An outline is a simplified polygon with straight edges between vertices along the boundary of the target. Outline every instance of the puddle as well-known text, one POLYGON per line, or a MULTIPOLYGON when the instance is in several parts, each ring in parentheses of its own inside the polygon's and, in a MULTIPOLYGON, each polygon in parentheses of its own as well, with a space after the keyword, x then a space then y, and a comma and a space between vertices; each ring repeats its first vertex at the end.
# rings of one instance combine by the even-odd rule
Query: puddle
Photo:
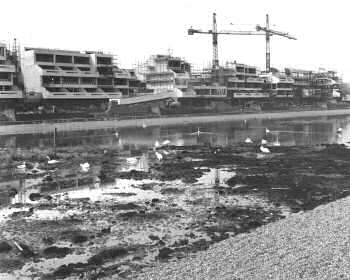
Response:
POLYGON ((40 210, 38 209, 34 211, 34 212, 31 216, 26 218, 28 220, 56 220, 74 216, 74 215, 78 215, 82 213, 81 212, 76 210, 67 210, 65 211, 52 209, 48 210, 40 210))
POLYGON ((144 184, 148 184, 157 182, 158 181, 146 179, 144 180, 122 179, 116 179, 114 184, 112 184, 98 188, 92 188, 88 187, 77 190, 73 190, 66 192, 66 198, 71 199, 88 199, 92 202, 107 200, 116 200, 124 203, 131 202, 135 202, 145 200, 150 200, 154 198, 162 199, 164 197, 162 195, 151 190, 143 190, 136 187, 144 184))

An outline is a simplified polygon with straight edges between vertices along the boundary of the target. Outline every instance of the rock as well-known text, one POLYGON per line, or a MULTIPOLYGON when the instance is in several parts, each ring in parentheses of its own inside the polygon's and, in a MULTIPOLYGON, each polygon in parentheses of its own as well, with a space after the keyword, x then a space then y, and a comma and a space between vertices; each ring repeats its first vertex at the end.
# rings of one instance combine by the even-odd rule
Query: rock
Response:
POLYGON ((0 244, 0 253, 6 253, 12 250, 12 247, 8 244, 9 243, 5 241, 1 241, 0 244))
POLYGON ((77 243, 82 243, 87 241, 88 239, 88 237, 87 236, 78 234, 79 235, 74 235, 72 238, 72 242, 76 244, 77 243))
POLYGON ((134 203, 126 203, 124 204, 120 204, 114 205, 110 208, 113 210, 134 210, 140 208, 140 206, 134 203))
POLYGON ((23 250, 22 252, 21 250, 21 254, 25 257, 29 257, 27 258, 34 257, 35 255, 35 254, 31 249, 30 247, 22 243, 19 244, 20 246, 23 250))
POLYGON ((158 236, 150 234, 148 237, 149 237, 149 239, 153 240, 153 241, 161 239, 158 237, 158 236))
POLYGON ((181 246, 179 247, 183 246, 188 245, 189 242, 188 239, 182 239, 175 241, 174 245, 177 246, 181 246))
POLYGON ((111 233, 111 227, 107 227, 109 228, 103 228, 101 231, 101 233, 106 234, 111 233))
POLYGON ((42 197, 43 196, 39 193, 32 193, 29 195, 29 199, 32 201, 36 201, 41 199, 42 197))
POLYGON ((52 246, 52 247, 45 248, 43 252, 46 257, 49 258, 62 258, 64 257, 72 251, 70 248, 66 247, 62 247, 52 246))
POLYGON ((158 258, 161 259, 165 259, 169 258, 174 251, 173 249, 166 247, 159 249, 158 258))
POLYGON ((164 246, 166 244, 163 240, 159 240, 158 243, 159 246, 164 246))
POLYGON ((47 244, 53 244, 54 243, 54 239, 52 237, 46 236, 43 238, 43 242, 47 244))
POLYGON ((119 247, 114 247, 116 248, 111 248, 104 250, 97 254, 93 256, 88 259, 88 264, 93 265, 100 265, 104 263, 105 261, 112 260, 116 258, 125 256, 128 252, 127 249, 119 247))
MULTIPOLYGON (((3 271, 7 271, 11 272, 15 270, 23 268, 24 262, 23 260, 15 259, 4 259, 0 258, 0 262, 1 270, 3 271)), ((7 278, 2 278, 5 279, 7 278)))
POLYGON ((62 265, 56 269, 53 274, 54 276, 65 277, 70 275, 72 271, 72 268, 71 268, 66 265, 62 265))

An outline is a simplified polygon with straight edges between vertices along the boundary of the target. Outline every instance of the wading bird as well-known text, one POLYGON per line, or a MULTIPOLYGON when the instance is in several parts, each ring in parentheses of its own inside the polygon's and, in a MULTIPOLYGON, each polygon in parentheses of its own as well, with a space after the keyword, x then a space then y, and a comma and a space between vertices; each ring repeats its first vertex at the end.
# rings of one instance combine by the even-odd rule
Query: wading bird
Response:
POLYGON ((83 163, 81 163, 80 166, 83 172, 87 172, 89 170, 90 166, 91 165, 87 162, 83 163))
POLYGON ((51 159, 50 156, 45 157, 48 159, 47 163, 50 164, 55 164, 59 162, 59 161, 55 159, 51 159))
POLYGON ((26 169, 26 163, 24 160, 23 164, 17 166, 18 169, 26 169))

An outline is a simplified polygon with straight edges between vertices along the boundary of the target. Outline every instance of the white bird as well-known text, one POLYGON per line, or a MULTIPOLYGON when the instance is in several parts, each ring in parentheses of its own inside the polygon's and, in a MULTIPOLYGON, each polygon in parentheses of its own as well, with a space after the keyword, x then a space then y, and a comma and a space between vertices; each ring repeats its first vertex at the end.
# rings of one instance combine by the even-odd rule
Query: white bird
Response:
POLYGON ((162 146, 169 145, 171 143, 170 140, 166 139, 168 140, 164 140, 162 143, 162 146))
POLYGON ((270 133, 270 130, 267 128, 265 128, 265 132, 266 134, 270 133))
POLYGON ((261 141, 261 145, 266 145, 267 144, 267 140, 263 139, 261 141))
POLYGON ((147 128, 146 122, 145 124, 143 121, 142 126, 142 128, 145 128, 143 129, 147 128))
POLYGON ((26 169, 26 163, 24 160, 23 164, 17 166, 18 169, 26 169))
POLYGON ((169 155, 169 152, 165 150, 162 151, 164 155, 169 155))
POLYGON ((154 148, 159 148, 160 146, 160 144, 158 140, 156 140, 154 146, 154 148))
POLYGON ((87 162, 83 163, 81 163, 80 166, 82 170, 82 171, 87 172, 89 169, 90 168, 90 164, 87 162))
POLYGON ((270 151, 266 146, 265 148, 262 144, 259 148, 262 153, 270 153, 270 151))
POLYGON ((59 162, 58 160, 52 159, 48 156, 46 158, 48 159, 47 163, 50 164, 55 164, 59 162))
POLYGON ((247 137, 244 142, 247 143, 253 143, 252 139, 248 137, 247 137))
POLYGON ((131 165, 136 164, 138 161, 139 160, 135 157, 129 157, 131 158, 126 158, 127 163, 131 165))
POLYGON ((343 130, 340 126, 337 130, 337 133, 340 133, 338 134, 342 133, 342 129, 343 130))
POLYGON ((163 155, 161 153, 157 152, 155 152, 155 155, 160 162, 163 158, 163 155))
POLYGON ((119 134, 117 130, 115 133, 115 135, 118 139, 119 138, 119 134))

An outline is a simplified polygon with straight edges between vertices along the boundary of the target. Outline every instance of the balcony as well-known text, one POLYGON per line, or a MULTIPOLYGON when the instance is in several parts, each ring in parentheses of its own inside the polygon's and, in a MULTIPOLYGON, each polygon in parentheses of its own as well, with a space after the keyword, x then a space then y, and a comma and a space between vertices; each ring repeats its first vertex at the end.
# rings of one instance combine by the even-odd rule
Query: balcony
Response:
POLYGON ((0 99, 19 99, 23 98, 23 94, 22 91, 18 90, 14 90, 4 91, 0 90, 0 99))
POLYGON ((263 92, 235 92, 234 94, 233 92, 233 97, 236 98, 267 98, 269 97, 269 93, 263 92))
POLYGON ((0 86, 12 86, 13 84, 12 80, 10 79, 11 80, 7 79, 1 79, 0 77, 0 86))
POLYGON ((264 83, 264 80, 255 78, 247 78, 247 82, 252 83, 264 83))
POLYGON ((0 65, 0 72, 14 73, 15 71, 15 66, 13 65, 8 65, 4 64, 6 65, 0 65))
POLYGON ((246 81, 243 79, 239 79, 236 77, 230 77, 232 78, 228 78, 227 81, 230 82, 244 83, 246 81))

